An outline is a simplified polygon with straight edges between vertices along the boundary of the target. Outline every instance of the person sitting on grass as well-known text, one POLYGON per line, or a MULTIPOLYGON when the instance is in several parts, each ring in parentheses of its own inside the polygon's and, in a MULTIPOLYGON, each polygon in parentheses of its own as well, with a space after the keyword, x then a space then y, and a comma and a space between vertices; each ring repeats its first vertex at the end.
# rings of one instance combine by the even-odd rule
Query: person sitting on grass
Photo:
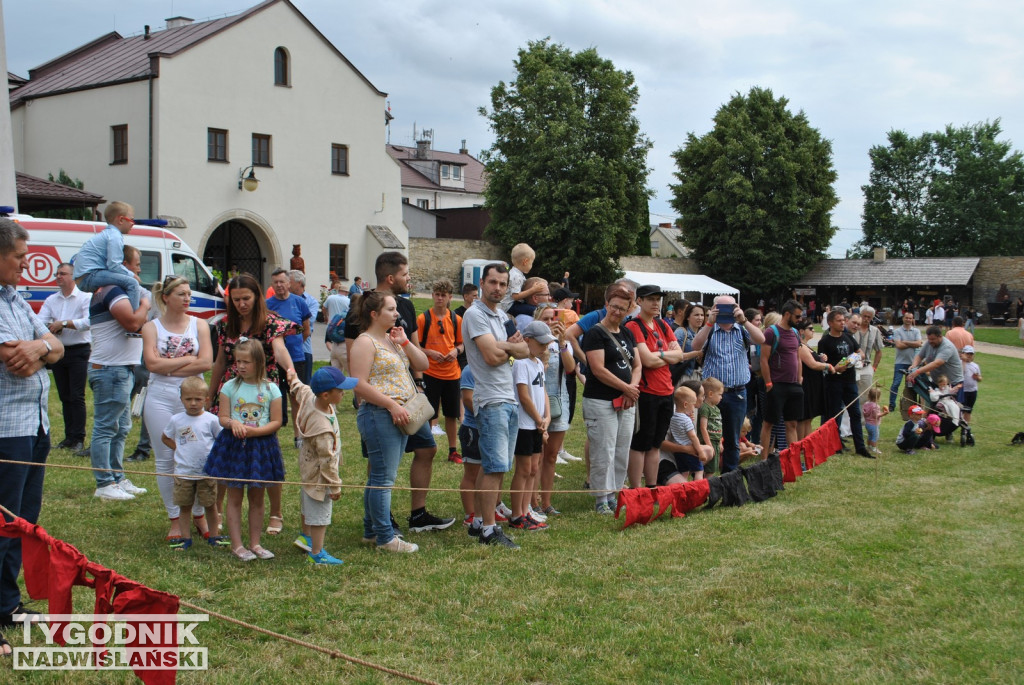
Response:
POLYGON ((909 419, 904 425, 896 439, 896 447, 905 454, 914 454, 917 449, 924 449, 933 450, 939 448, 934 443, 934 434, 941 430, 939 417, 933 414, 926 417, 924 409, 918 405, 912 405, 908 410, 909 419))
MULTIPOLYGON (((216 438, 222 430, 218 417, 203 408, 209 388, 202 376, 191 376, 182 380, 180 387, 180 398, 185 410, 170 417, 161 437, 162 444, 173 451, 173 482, 172 501, 175 506, 185 510, 192 510, 195 502, 204 508, 206 513, 194 517, 196 527, 212 547, 223 547, 231 545, 227 536, 210 535, 210 530, 217 531, 219 527, 219 514, 216 507, 217 482, 204 474, 204 468, 216 438)), ((169 539, 169 546, 176 551, 186 551, 192 544, 191 536, 180 535, 169 539)))
POLYGON ((343 391, 357 387, 358 379, 347 377, 334 366, 325 366, 313 373, 309 387, 303 383, 292 368, 286 374, 290 394, 297 404, 294 425, 301 438, 299 454, 300 479, 304 484, 300 492, 302 523, 302 530, 294 545, 307 552, 307 562, 317 565, 341 565, 343 561, 329 554, 324 548, 326 528, 331 523, 333 502, 340 498, 342 481, 339 472, 342 454, 340 428, 336 408, 343 398, 343 391))

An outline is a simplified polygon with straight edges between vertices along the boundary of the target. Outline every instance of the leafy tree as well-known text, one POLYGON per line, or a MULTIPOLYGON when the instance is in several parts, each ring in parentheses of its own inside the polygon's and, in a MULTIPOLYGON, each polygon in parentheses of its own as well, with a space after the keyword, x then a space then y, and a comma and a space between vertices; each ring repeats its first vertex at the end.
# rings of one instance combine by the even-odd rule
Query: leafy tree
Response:
POLYGON ((889 146, 874 146, 869 153, 872 169, 868 185, 863 186, 865 201, 861 247, 884 246, 894 257, 1016 255, 1024 253, 1024 233, 1020 229, 1024 216, 1024 161, 1020 152, 1013 151, 1009 142, 997 140, 1002 128, 998 120, 961 127, 948 126, 942 131, 927 133, 915 138, 901 131, 889 131, 889 146))
MULTIPOLYGON (((76 220, 93 220, 93 213, 91 208, 81 208, 55 209, 36 212, 34 215, 40 218, 50 218, 76 220)), ((84 189, 84 182, 67 174, 62 167, 55 179, 52 173, 48 173, 48 180, 54 182, 71 187, 79 189, 84 189)))
POLYGON ((631 73, 617 70, 611 61, 602 59, 593 48, 575 53, 545 38, 519 50, 515 65, 518 76, 510 83, 501 82, 491 90, 491 110, 480 108, 495 134, 495 143, 483 155, 488 177, 486 203, 491 211, 490 235, 507 248, 523 241, 536 251, 535 273, 551 277, 560 276, 565 269, 571 271, 575 282, 608 283, 616 277, 616 259, 646 246, 649 254, 648 199, 646 156, 651 144, 641 132, 634 111, 639 95, 631 73))
POLYGON ((672 205, 681 217, 682 240, 705 273, 751 293, 777 294, 787 288, 822 258, 836 230, 831 223, 831 211, 838 202, 833 186, 836 177, 831 158, 831 143, 810 125, 802 111, 794 115, 787 108, 787 98, 775 98, 771 90, 755 87, 747 95, 737 94, 716 112, 713 129, 701 137, 689 132, 685 146, 674 152, 679 183, 670 186, 673 193, 672 205))

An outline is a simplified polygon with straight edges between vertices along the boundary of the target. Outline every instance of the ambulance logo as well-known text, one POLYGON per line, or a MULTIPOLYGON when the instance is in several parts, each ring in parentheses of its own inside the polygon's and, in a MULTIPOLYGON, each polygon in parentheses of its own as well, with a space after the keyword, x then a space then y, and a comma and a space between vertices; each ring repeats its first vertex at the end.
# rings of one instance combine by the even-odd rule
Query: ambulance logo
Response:
POLYGON ((19 285, 26 286, 54 285, 56 271, 61 262, 55 246, 39 246, 30 249, 27 256, 28 266, 23 272, 19 285))

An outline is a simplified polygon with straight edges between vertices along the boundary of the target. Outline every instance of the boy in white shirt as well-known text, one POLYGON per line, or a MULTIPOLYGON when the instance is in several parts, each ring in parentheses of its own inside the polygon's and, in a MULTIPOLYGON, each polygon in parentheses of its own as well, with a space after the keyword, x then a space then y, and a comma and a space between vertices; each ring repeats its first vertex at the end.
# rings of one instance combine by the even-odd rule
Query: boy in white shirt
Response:
MULTIPOLYGON (((204 468, 215 439, 222 429, 218 417, 203 408, 209 388, 202 377, 194 376, 183 379, 180 389, 180 397, 186 411, 172 416, 161 437, 164 444, 174 450, 174 468, 173 503, 184 511, 192 509, 195 502, 204 508, 209 515, 205 537, 210 545, 216 547, 229 547, 230 543, 228 536, 210 535, 209 530, 217 531, 219 527, 219 516, 215 506, 218 482, 204 475, 204 468)), ((187 550, 192 544, 191 536, 170 539, 170 546, 177 551, 187 550)), ((203 516, 196 517, 196 525, 201 531, 203 516)))
POLYGON ((547 524, 533 517, 528 507, 532 497, 550 421, 550 408, 545 386, 545 373, 547 357, 547 346, 555 340, 547 324, 536 320, 525 327, 522 334, 529 347, 529 357, 515 360, 513 364, 513 377, 519 401, 519 431, 514 451, 515 469, 510 488, 513 515, 509 523, 510 527, 530 531, 547 529, 547 524))

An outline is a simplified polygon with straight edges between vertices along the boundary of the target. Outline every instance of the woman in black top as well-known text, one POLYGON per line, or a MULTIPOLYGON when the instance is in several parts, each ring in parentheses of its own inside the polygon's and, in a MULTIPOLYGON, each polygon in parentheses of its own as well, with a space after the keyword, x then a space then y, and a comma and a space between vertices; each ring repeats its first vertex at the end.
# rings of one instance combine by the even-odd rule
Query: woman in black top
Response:
POLYGON ((590 466, 589 481, 596 500, 596 511, 601 514, 613 514, 615 493, 624 486, 629 456, 628 451, 633 432, 635 416, 635 403, 639 397, 639 385, 642 371, 635 341, 631 333, 621 325, 632 305, 632 294, 620 285, 614 284, 605 292, 606 316, 583 336, 582 348, 586 354, 589 372, 583 395, 583 413, 590 443, 590 466))

